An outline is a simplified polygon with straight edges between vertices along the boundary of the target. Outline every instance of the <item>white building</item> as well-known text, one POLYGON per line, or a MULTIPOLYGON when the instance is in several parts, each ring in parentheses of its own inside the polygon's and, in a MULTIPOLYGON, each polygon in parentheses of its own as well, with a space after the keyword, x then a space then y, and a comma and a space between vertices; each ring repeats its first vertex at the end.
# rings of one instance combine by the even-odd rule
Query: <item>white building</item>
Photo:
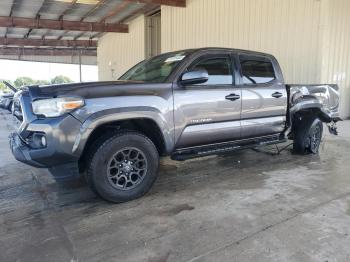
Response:
POLYGON ((116 79, 129 68, 138 62, 150 56, 165 52, 189 48, 213 46, 246 49, 270 53, 276 56, 280 63, 284 73, 286 82, 296 84, 331 83, 339 84, 341 96, 341 113, 343 117, 350 117, 350 0, 187 0, 186 7, 161 6, 160 12, 149 16, 140 16, 129 23, 129 33, 108 33, 99 39, 97 56, 100 80, 112 80, 116 79))

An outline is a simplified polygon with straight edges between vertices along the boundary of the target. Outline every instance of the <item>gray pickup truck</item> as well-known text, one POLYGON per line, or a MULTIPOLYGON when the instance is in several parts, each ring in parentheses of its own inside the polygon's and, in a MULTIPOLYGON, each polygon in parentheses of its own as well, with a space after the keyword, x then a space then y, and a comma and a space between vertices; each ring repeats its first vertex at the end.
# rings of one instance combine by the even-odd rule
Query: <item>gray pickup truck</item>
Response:
POLYGON ((151 187, 157 176, 160 156, 169 156, 175 160, 184 160, 197 157, 220 154, 235 150, 285 142, 288 138, 294 141, 294 152, 301 154, 318 152, 323 130, 323 122, 327 123, 331 133, 336 134, 336 122, 340 120, 338 113, 339 102, 338 87, 333 85, 285 85, 280 67, 274 56, 256 52, 218 48, 204 48, 187 50, 163 54, 144 61, 132 68, 117 81, 28 87, 16 94, 14 100, 13 113, 18 122, 18 130, 10 135, 10 145, 16 159, 29 165, 42 168, 48 168, 56 179, 66 179, 84 174, 90 187, 104 199, 114 202, 123 202, 137 198, 145 194, 151 187))

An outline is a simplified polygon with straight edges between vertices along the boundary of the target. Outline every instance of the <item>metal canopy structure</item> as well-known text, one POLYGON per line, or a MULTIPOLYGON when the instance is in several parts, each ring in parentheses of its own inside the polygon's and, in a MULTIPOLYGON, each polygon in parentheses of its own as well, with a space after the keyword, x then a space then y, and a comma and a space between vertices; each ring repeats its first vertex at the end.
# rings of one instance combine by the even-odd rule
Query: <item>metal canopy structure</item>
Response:
POLYGON ((83 59, 83 63, 88 64, 92 64, 96 63, 96 51, 98 38, 105 33, 110 32, 128 33, 128 27, 127 23, 131 20, 142 14, 152 14, 159 10, 161 5, 165 5, 181 7, 186 7, 186 0, 0 0, 0 58, 7 59, 25 60, 24 56, 31 56, 31 61, 36 60, 34 56, 41 56, 37 61, 45 60, 42 56, 67 56, 68 57, 79 56, 79 61, 82 61, 81 56, 91 57, 87 59, 83 59), (84 60, 91 61, 85 63, 84 60))

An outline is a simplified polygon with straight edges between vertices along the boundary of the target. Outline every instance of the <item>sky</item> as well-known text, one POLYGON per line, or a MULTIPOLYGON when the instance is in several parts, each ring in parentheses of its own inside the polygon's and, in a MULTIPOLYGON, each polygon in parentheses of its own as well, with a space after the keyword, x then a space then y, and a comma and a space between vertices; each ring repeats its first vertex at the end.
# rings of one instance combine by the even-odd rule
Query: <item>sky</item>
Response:
MULTIPOLYGON (((26 76, 31 78, 35 80, 49 80, 53 78, 58 75, 63 75, 68 77, 75 82, 79 82, 79 65, 54 63, 36 62, 19 61, 5 60, 0 59, 0 79, 2 79, 14 81, 17 77, 26 76)), ((82 81, 98 81, 98 73, 97 66, 82 65, 82 81)))

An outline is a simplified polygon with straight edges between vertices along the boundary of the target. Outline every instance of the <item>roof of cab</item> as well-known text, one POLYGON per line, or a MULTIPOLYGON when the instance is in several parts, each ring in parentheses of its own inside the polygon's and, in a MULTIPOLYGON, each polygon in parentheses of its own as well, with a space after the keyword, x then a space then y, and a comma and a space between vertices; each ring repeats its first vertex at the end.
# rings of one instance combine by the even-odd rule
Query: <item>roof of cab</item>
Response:
POLYGON ((224 51, 228 52, 227 51, 235 53, 241 53, 255 55, 270 57, 274 57, 273 55, 266 53, 256 51, 240 49, 229 48, 217 47, 205 47, 201 48, 197 48, 180 50, 177 51, 167 52, 170 53, 184 52, 193 53, 211 51, 218 51, 216 52, 224 51))

